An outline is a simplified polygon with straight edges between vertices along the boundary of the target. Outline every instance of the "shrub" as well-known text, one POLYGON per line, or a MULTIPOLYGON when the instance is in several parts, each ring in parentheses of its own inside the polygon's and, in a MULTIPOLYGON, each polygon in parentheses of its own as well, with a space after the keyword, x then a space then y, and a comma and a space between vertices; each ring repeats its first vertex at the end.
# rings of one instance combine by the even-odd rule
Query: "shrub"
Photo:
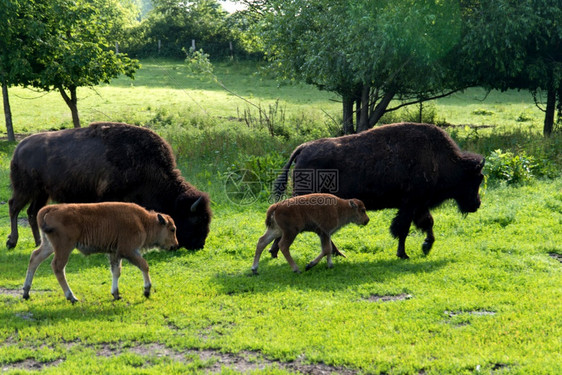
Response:
POLYGON ((527 182, 536 177, 545 177, 552 178, 557 176, 558 172, 556 167, 549 159, 537 159, 532 156, 528 155, 523 151, 518 154, 508 151, 505 152, 500 149, 496 149, 486 159, 485 172, 489 180, 494 181, 504 181, 508 184, 515 184, 527 182))
POLYGON ((533 176, 532 171, 533 161, 532 157, 527 156, 524 152, 519 155, 514 155, 511 151, 504 152, 500 149, 497 149, 486 159, 485 172, 489 180, 504 181, 510 184, 521 183, 531 180, 533 176))

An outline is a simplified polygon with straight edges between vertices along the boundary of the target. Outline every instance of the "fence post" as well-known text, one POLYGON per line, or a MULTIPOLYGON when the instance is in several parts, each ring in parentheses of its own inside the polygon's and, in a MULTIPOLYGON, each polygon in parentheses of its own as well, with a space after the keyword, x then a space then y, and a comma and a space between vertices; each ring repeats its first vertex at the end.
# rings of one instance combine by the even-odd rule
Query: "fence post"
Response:
POLYGON ((161 41, 162 40, 158 39, 158 54, 160 54, 161 50, 161 41))
POLYGON ((119 54, 119 46, 118 42, 115 42, 115 50, 116 54, 119 54))
POLYGON ((192 45, 191 47, 194 52, 196 47, 195 40, 196 39, 192 39, 192 45))

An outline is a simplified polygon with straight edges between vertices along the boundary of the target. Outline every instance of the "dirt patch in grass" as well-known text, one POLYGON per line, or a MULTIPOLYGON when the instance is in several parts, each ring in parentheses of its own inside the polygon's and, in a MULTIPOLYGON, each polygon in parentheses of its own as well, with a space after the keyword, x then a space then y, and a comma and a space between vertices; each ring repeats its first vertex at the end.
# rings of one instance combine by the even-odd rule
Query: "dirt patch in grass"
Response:
MULTIPOLYGON (((0 287, 0 295, 4 295, 16 298, 21 298, 23 293, 23 289, 19 288, 20 289, 12 289, 8 288, 0 287)), ((52 291, 50 290, 38 290, 34 289, 32 293, 44 293, 52 291)))
POLYGON ((392 295, 380 295, 374 294, 370 296, 367 300, 373 302, 381 302, 398 301, 407 300, 413 298, 412 295, 403 293, 404 294, 392 295))
POLYGON ((23 292, 22 291, 21 289, 11 289, 0 287, 0 295, 5 295, 13 297, 21 297, 23 292))
POLYGON ((31 370, 39 371, 44 369, 47 367, 56 366, 63 362, 63 359, 58 359, 54 361, 50 362, 40 362, 34 359, 29 359, 29 358, 22 361, 11 363, 6 365, 2 367, 2 372, 17 370, 24 370, 33 371, 31 370))
POLYGON ((479 316, 492 316, 496 314, 497 313, 493 311, 481 310, 477 310, 473 311, 445 311, 444 314, 450 317, 453 317, 466 314, 470 315, 479 316))
POLYGON ((150 357, 165 357, 177 362, 188 363, 192 361, 192 358, 198 358, 204 363, 209 364, 204 367, 206 373, 219 373, 224 368, 228 368, 235 371, 243 373, 258 370, 262 370, 268 367, 278 367, 289 371, 315 375, 339 374, 346 375, 352 375, 357 373, 356 370, 339 367, 330 366, 322 363, 312 364, 306 363, 301 359, 289 363, 268 359, 258 352, 247 351, 243 351, 236 354, 228 353, 224 353, 218 350, 206 349, 199 350, 195 349, 190 349, 182 351, 170 348, 160 343, 153 343, 149 344, 141 344, 130 347, 123 347, 118 344, 104 344, 99 347, 97 351, 97 356, 112 357, 121 354, 126 351, 136 354, 140 356, 147 357, 147 362, 150 362, 150 357))
POLYGON ((561 254, 553 253, 549 253, 550 256, 555 259, 562 263, 562 256, 561 254))

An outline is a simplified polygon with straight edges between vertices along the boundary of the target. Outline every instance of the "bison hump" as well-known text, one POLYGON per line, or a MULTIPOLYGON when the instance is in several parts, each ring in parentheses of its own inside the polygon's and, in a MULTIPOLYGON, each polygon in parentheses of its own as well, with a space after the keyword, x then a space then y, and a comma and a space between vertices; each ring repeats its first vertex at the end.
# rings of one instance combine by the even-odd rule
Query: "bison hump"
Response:
POLYGON ((89 128, 92 132, 94 136, 101 138, 106 146, 106 159, 113 165, 122 170, 128 169, 132 167, 145 166, 152 163, 156 168, 166 171, 171 171, 176 168, 175 160, 171 148, 166 141, 157 134, 151 130, 137 126, 119 123, 92 123, 89 128))

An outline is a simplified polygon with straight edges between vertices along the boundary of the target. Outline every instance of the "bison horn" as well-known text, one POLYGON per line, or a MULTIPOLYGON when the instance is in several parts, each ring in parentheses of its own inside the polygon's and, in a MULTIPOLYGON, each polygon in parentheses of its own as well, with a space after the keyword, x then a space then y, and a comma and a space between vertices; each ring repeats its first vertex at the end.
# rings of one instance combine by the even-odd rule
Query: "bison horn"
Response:
POLYGON ((166 224, 166 220, 159 214, 157 214, 157 216, 158 220, 161 225, 165 225, 166 224))
POLYGON ((202 196, 198 198, 192 205, 190 209, 191 212, 195 212, 198 206, 202 200, 203 197, 202 196))

